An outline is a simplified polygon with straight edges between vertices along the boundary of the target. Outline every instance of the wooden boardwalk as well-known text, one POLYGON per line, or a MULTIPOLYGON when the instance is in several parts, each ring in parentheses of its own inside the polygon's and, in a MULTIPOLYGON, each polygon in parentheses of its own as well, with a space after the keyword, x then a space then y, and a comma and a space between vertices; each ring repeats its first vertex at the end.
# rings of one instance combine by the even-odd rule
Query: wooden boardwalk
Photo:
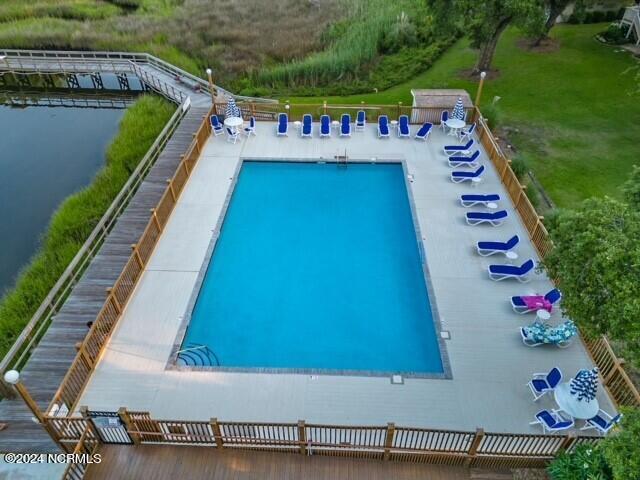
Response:
MULTIPOLYGON (((59 313, 54 318, 51 325, 21 372, 23 382, 41 408, 46 409, 76 355, 75 344, 83 340, 88 331, 87 322, 93 321, 105 301, 107 288, 112 286, 131 254, 131 245, 137 242, 149 220, 149 210, 157 204, 166 186, 166 180, 172 176, 180 161, 180 157, 187 149, 204 116, 208 111, 208 106, 191 106, 152 168, 95 257, 59 313)), ((12 400, 3 399, 0 403, 0 422, 8 423, 8 428, 0 432, 0 452, 58 452, 58 448, 41 426, 31 420, 32 416, 20 398, 12 400)))
POLYGON ((85 476, 86 480, 97 480, 119 478, 152 478, 156 480, 195 479, 206 478, 212 480, 247 480, 251 479, 270 480, 347 480, 471 480, 470 471, 464 468, 435 465, 388 462, 376 460, 318 456, 306 457, 302 455, 240 450, 217 450, 203 447, 102 445, 98 452, 103 455, 101 463, 90 466, 85 476))

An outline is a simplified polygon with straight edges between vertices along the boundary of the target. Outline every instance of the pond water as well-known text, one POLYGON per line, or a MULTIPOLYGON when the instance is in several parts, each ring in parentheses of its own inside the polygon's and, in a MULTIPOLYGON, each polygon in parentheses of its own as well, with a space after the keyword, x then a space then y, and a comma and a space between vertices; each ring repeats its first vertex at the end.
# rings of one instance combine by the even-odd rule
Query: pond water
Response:
POLYGON ((0 129, 1 135, 0 160, 0 295, 13 285, 17 275, 36 251, 53 213, 66 197, 90 184, 94 176, 104 166, 106 149, 117 131, 119 122, 124 113, 125 109, 109 109, 30 106, 17 109, 0 103, 0 129))

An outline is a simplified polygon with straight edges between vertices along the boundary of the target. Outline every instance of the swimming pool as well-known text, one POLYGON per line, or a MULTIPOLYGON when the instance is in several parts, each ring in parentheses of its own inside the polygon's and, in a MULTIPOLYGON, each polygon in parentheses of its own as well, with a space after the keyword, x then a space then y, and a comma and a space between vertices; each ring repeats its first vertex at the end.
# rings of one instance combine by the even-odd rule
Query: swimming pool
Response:
POLYGON ((427 275, 421 258, 402 163, 352 163, 340 166, 334 163, 251 161, 244 160, 217 239, 213 241, 185 320, 187 327, 181 349, 207 345, 215 358, 215 366, 234 370, 381 374, 400 372, 419 376, 442 375, 444 368, 426 282, 427 275))

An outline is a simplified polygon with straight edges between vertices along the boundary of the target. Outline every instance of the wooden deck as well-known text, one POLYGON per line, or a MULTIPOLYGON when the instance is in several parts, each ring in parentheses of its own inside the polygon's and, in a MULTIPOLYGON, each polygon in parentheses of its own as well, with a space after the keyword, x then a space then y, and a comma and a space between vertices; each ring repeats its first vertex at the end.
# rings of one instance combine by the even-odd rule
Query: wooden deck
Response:
MULTIPOLYGON (((180 160, 180 156, 186 151, 208 108, 193 106, 186 114, 145 179, 94 259, 54 320, 21 372, 23 382, 41 408, 46 409, 76 355, 75 343, 82 341, 88 331, 87 322, 93 321, 105 301, 107 288, 112 286, 131 253, 131 245, 137 241, 149 221, 149 210, 156 205, 166 186, 166 179, 172 176, 180 160)), ((58 452, 58 448, 41 426, 31 420, 32 416, 20 398, 12 400, 1 400, 0 405, 0 422, 8 423, 8 428, 0 432, 0 452, 58 452)))
POLYGON ((315 480, 326 479, 339 480, 343 479, 356 480, 471 480, 470 471, 464 468, 435 465, 386 462, 374 460, 316 456, 306 457, 301 455, 240 450, 227 450, 219 451, 210 448, 170 446, 137 446, 103 445, 98 452, 103 455, 101 463, 90 466, 85 476, 86 480, 95 480, 119 478, 152 478, 156 480, 165 480, 206 478, 212 480, 242 480, 246 479, 275 480, 315 480))

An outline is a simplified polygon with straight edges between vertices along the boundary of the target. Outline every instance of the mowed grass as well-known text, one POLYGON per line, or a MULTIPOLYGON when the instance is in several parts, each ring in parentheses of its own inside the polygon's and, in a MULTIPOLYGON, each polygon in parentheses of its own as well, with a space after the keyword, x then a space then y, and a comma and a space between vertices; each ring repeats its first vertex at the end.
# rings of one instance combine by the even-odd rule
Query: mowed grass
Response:
MULTIPOLYGON (((560 43, 557 51, 542 53, 523 50, 517 45, 521 35, 516 29, 508 30, 500 42, 494 64, 499 71, 498 78, 486 81, 482 104, 487 105, 498 95, 502 127, 510 127, 509 139, 513 144, 517 153, 525 158, 547 192, 558 206, 569 207, 586 197, 607 195, 618 197, 621 193, 619 188, 634 163, 640 164, 638 141, 640 137, 640 98, 637 94, 637 81, 633 69, 639 63, 629 53, 598 43, 593 36, 607 27, 603 24, 591 25, 564 25, 553 28, 552 37, 560 43)), ((430 70, 408 82, 379 93, 341 97, 327 97, 328 103, 395 103, 400 101, 411 105, 410 88, 465 88, 475 97, 477 82, 461 78, 460 72, 472 66, 476 55, 465 40, 458 42, 439 59, 430 70)), ((326 98, 290 98, 295 103, 319 103, 326 98)))
POLYGON ((106 165, 97 175, 91 185, 66 199, 56 211, 42 240, 42 247, 20 274, 15 287, 0 300, 0 357, 4 355, 79 249, 173 113, 175 106, 160 97, 144 95, 122 117, 119 132, 110 145, 106 153, 106 165))

